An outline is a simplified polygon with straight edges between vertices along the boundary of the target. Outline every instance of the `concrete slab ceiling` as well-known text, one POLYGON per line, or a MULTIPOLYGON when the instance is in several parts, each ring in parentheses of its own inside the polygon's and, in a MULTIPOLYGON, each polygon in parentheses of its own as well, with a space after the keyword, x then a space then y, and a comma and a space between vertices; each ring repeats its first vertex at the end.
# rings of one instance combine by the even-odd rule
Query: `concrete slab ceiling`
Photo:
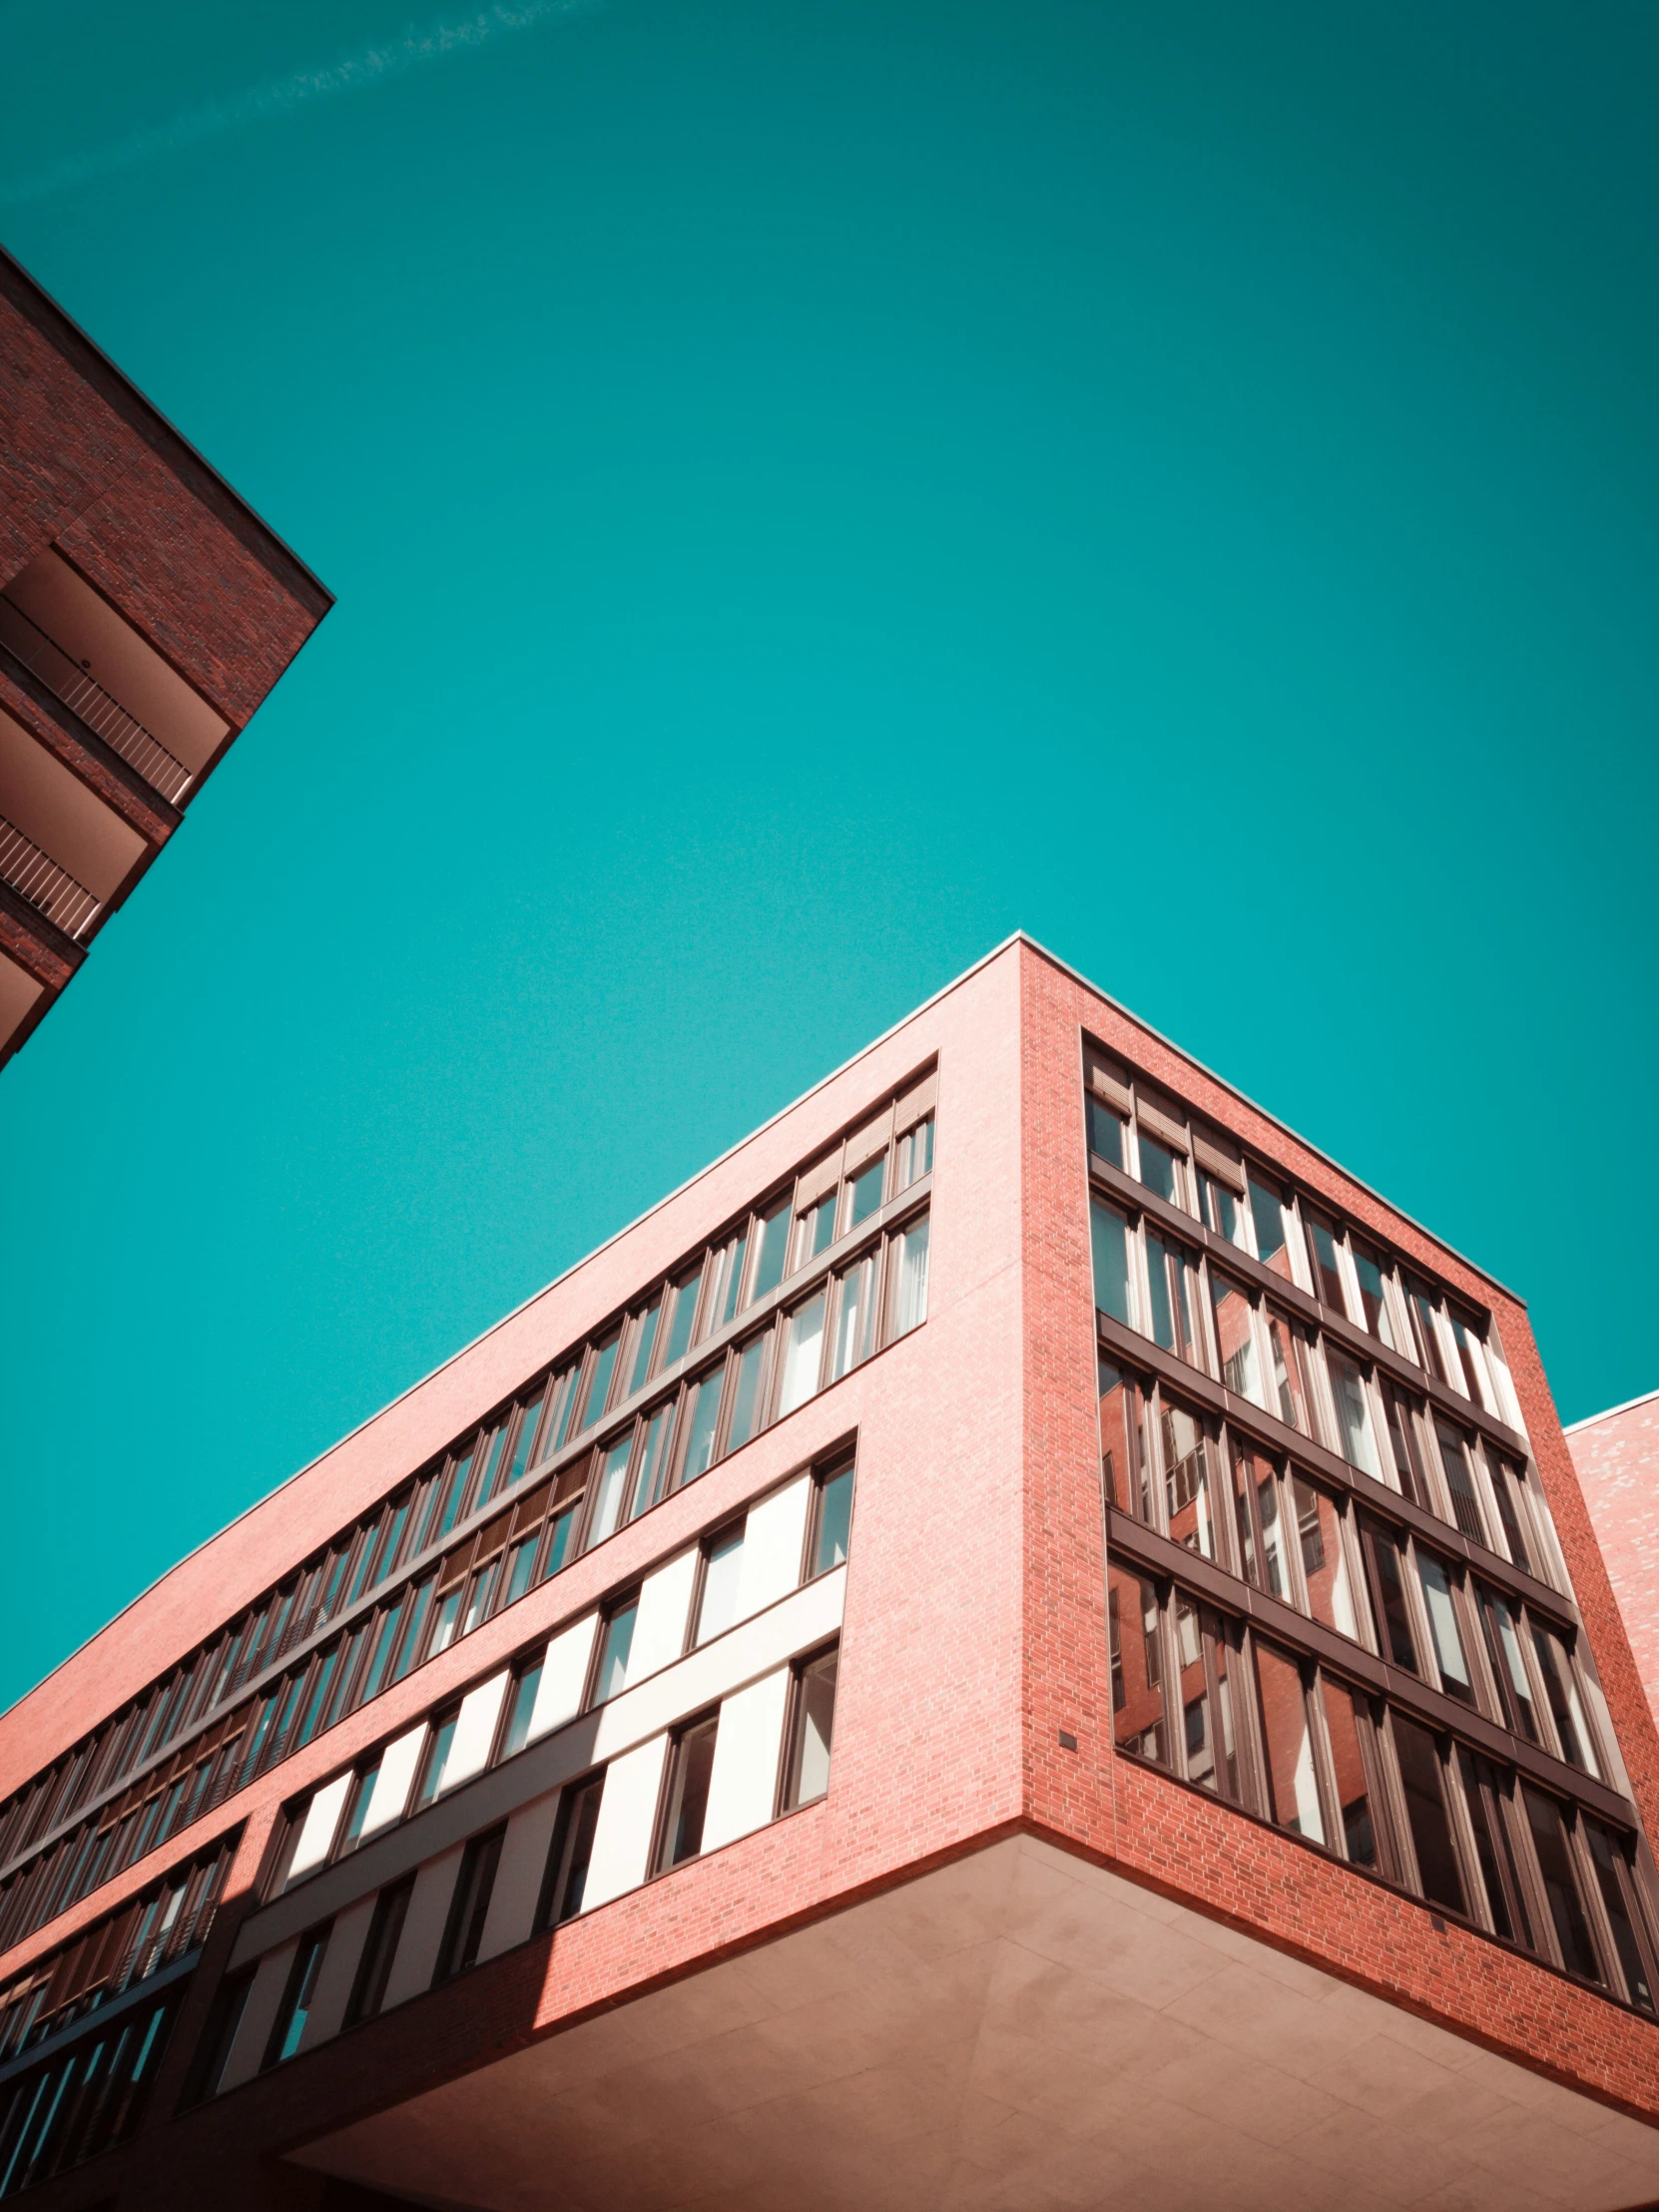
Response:
POLYGON ((1659 2199, 1659 2132, 1170 1902, 1029 1838, 1009 1841, 584 2024, 304 2148, 299 2162, 432 2206, 511 2212, 1030 2212, 1129 2205, 1190 2212, 1615 2212, 1659 2199))

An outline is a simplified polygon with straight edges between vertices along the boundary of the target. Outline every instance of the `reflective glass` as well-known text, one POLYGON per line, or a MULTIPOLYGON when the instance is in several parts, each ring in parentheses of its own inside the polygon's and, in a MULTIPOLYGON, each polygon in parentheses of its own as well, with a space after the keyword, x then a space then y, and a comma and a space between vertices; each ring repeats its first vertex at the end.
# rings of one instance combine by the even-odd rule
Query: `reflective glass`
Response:
POLYGON ((1091 1199, 1090 1217, 1095 1308, 1127 1326, 1132 1326, 1129 1291, 1129 1268, 1126 1221, 1124 1217, 1098 1200, 1091 1199))
POLYGON ((681 1279, 673 1288, 674 1301, 663 1364, 665 1368, 675 1366, 690 1347, 702 1278, 700 1266, 681 1279))
POLYGON ((1363 1742, 1360 1698, 1328 1677, 1322 1678, 1322 1695, 1341 1819, 1344 1854, 1352 1864, 1376 1869, 1378 1862, 1375 1826, 1371 1805, 1371 1790, 1363 1742))
POLYGON ((1351 1239, 1351 1247, 1360 1286, 1365 1328, 1388 1349, 1397 1349, 1387 1309, 1383 1280, 1378 1261, 1363 1245, 1351 1239))
POLYGON ((1163 1456, 1167 1532, 1174 1541, 1213 1560, 1218 1556, 1215 1505, 1213 1498, 1207 1441, 1197 1420, 1183 1408, 1166 1404, 1161 1410, 1160 1427, 1163 1456))
POLYGON ((848 1467, 821 1486, 818 1524, 813 1571, 815 1575, 825 1572, 844 1561, 848 1555, 850 1515, 853 1483, 853 1469, 848 1467))
POLYGON ((1288 1279, 1293 1279, 1287 1244, 1284 1209, 1277 1194, 1250 1175, 1247 1182, 1248 1195, 1258 1258, 1288 1279))
POLYGON ((606 1625, 594 1702, 601 1703, 618 1694, 626 1685, 628 1663, 637 1614, 637 1600, 610 1616, 606 1625))
POLYGON ((712 1460, 718 1421, 724 1369, 723 1365, 710 1371, 690 1386, 687 1402, 687 1443, 681 1477, 682 1483, 691 1481, 706 1471, 712 1460))
POLYGON ((1453 1600, 1451 1578, 1447 1568, 1436 1556, 1417 1548, 1416 1563, 1442 1688, 1447 1694, 1472 1707, 1476 1701, 1453 1600))
POLYGON ((1562 1754, 1568 1761, 1599 1781, 1600 1777, 1579 1694, 1564 1647, 1554 1633, 1534 1621, 1532 1629, 1533 1643, 1562 1754))
POLYGON ((723 1633, 736 1621, 744 1551, 745 1526, 741 1524, 710 1545, 705 1557, 702 1592, 694 1643, 700 1645, 723 1633))
POLYGON ((782 1281, 786 1262, 791 1218, 791 1205, 786 1196, 762 1222, 753 1298, 763 1298, 782 1281))
POLYGON ((838 1276, 837 1311, 830 1380, 838 1380, 873 1351, 875 1312, 875 1262, 868 1256, 838 1276))
POLYGON ((1156 1593, 1151 1583, 1111 1562, 1108 1569, 1109 1634, 1115 1741, 1119 1749, 1169 1765, 1156 1593))
POLYGON ((1354 1363, 1338 1353, 1327 1339, 1327 1356, 1343 1453, 1351 1464, 1381 1481, 1382 1473, 1373 1430, 1369 1399, 1363 1377, 1354 1363))
POLYGON ((1444 1795, 1444 1780, 1434 1740, 1427 1731, 1396 1712, 1391 1715, 1392 1732, 1410 1830, 1424 1898, 1460 1915, 1467 1911, 1444 1795))
POLYGON ((879 1209, 882 1202, 885 1167, 884 1154, 872 1162, 853 1178, 849 1187, 847 1230, 855 1229, 879 1209))
POLYGON ((631 1430, 611 1446, 604 1456, 599 1474, 592 1522, 586 1539, 589 1547, 607 1538, 619 1524, 625 1492, 634 1434, 631 1430))
POLYGON ((1124 1142, 1125 1124, 1121 1118, 1101 1101, 1091 1096, 1086 1101, 1090 1153, 1121 1170, 1124 1166, 1124 1142))
POLYGON ((1351 1639, 1361 1640, 1342 1536, 1341 1516, 1333 1497, 1293 1471, 1292 1482, 1304 1579, 1312 1615, 1351 1639))
POLYGON ((927 1308, 929 1234, 929 1217, 924 1215, 902 1232, 895 1241, 897 1249, 897 1280, 893 1333, 896 1339, 925 1321, 927 1308))
POLYGON ((821 1290, 813 1299, 790 1315, 785 1325, 784 1358, 778 1407, 780 1418, 809 1400, 818 1390, 822 1366, 827 1294, 821 1290))
POLYGON ((1559 1804, 1552 1798, 1523 1784, 1522 1795, 1544 1889, 1563 1962, 1570 1970, 1595 1981, 1602 1978, 1584 1912, 1559 1804))
POLYGON ((1321 1844, 1327 1841, 1320 1807, 1305 1688, 1298 1666, 1288 1655, 1257 1638, 1255 1648, 1271 1815, 1278 1825, 1321 1844))
POLYGON ((1210 1285, 1222 1380, 1229 1388, 1264 1409, 1271 1409, 1254 1335, 1252 1309, 1248 1297, 1228 1280, 1212 1271, 1210 1285))
POLYGON ((751 1341, 743 1350, 739 1359, 728 1450, 735 1450, 748 1441, 756 1426, 758 1418, 760 1382, 767 1348, 767 1337, 763 1335, 751 1341))

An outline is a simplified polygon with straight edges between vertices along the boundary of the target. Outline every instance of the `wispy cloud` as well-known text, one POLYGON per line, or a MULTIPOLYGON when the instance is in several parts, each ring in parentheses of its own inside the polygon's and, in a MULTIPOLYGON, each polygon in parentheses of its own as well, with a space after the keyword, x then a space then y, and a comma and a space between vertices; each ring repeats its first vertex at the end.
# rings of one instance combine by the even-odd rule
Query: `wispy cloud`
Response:
POLYGON ((46 165, 14 183, 0 181, 0 206, 18 206, 68 190, 213 137, 280 117, 308 103, 364 89, 511 33, 525 31, 550 20, 593 12, 601 0, 498 0, 468 17, 407 31, 320 68, 304 70, 223 100, 217 100, 46 165))

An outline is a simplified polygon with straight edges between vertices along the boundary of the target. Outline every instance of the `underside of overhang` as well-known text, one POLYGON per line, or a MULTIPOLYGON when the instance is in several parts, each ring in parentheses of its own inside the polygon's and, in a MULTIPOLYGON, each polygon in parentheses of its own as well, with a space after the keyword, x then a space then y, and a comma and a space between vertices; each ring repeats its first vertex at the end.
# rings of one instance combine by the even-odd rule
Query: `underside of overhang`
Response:
POLYGON ((988 2212, 1127 2206, 1198 2212, 1614 2212, 1659 2198, 1659 2131, 1034 1838, 1019 1837, 572 2028, 295 2152, 301 2163, 450 2212, 988 2212))

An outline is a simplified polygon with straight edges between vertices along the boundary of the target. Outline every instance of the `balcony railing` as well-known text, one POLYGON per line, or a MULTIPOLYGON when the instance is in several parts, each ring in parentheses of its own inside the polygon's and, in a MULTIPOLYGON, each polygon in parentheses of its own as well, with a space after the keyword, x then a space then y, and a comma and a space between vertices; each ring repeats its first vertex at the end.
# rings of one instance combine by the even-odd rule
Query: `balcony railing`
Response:
POLYGON ((69 935, 79 940, 94 920, 102 901, 45 853, 7 820, 0 815, 0 877, 69 935))
POLYGON ((99 736, 168 801, 178 804, 193 782, 193 774, 136 719, 124 709, 61 648, 10 600, 0 593, 0 640, 99 736))

